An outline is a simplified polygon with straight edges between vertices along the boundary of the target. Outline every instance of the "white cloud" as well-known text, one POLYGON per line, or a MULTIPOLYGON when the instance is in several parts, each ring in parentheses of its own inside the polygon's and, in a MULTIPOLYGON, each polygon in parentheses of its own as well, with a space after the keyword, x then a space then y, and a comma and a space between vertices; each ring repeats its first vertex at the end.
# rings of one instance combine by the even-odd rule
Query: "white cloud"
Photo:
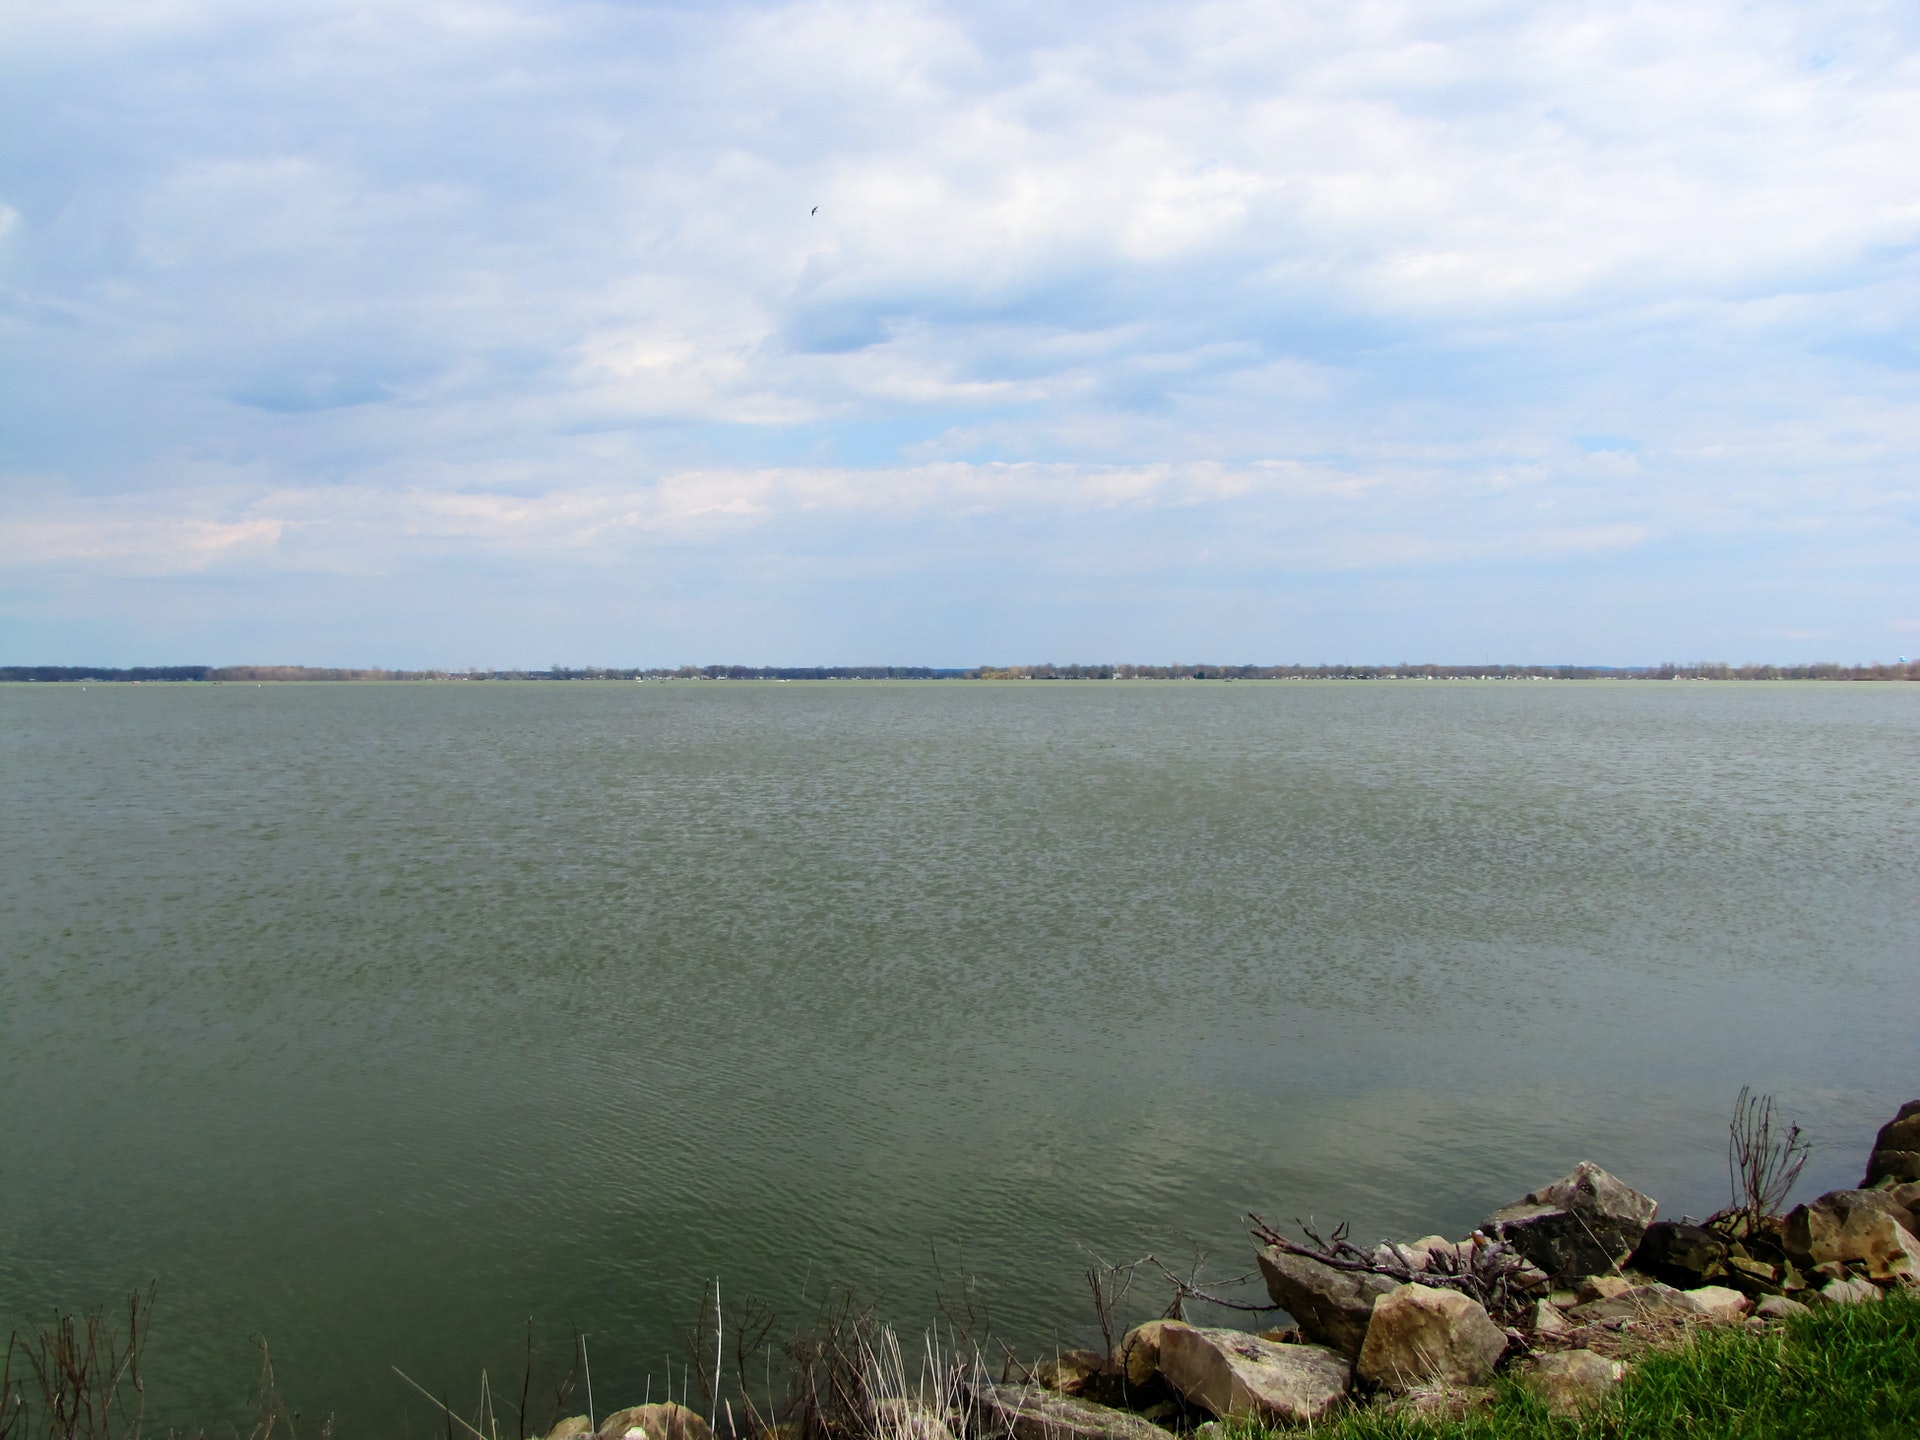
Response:
POLYGON ((807 531, 806 544, 858 554, 868 525, 1002 520, 1037 550, 1128 514, 1209 516, 1223 531, 1208 552, 1257 570, 1256 544, 1300 532, 1331 565, 1454 565, 1509 551, 1624 556, 1687 535, 1698 605, 1745 571, 1740 537, 1912 530, 1919 218, 1920 29, 1876 4, 1169 4, 1025 8, 912 2, 609 6, 585 3, 90 4, 23 15, 1 124, 43 138, 0 171, 0 318, 13 360, 4 507, 34 564, 158 573, 397 564, 395 557, 596 552, 645 536, 807 531))

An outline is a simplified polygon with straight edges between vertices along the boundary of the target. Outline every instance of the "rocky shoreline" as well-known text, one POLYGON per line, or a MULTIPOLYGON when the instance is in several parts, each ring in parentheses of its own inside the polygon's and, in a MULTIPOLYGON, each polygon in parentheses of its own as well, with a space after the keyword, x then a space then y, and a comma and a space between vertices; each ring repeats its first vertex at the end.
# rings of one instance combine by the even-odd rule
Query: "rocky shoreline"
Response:
MULTIPOLYGON (((721 1428, 767 1440, 818 1440, 836 1434, 890 1440, 1163 1440, 1182 1432, 1207 1440, 1222 1421, 1251 1421, 1276 1428, 1314 1426, 1360 1405, 1457 1414, 1492 1398, 1496 1375, 1512 1375, 1558 1413, 1575 1413, 1606 1397, 1638 1356, 1705 1326, 1772 1327, 1812 1306, 1870 1303, 1892 1289, 1920 1290, 1920 1099, 1906 1104, 1877 1134, 1860 1188, 1834 1191, 1776 1214, 1797 1172, 1797 1131, 1775 1140, 1768 1127, 1770 1108, 1748 1110, 1744 1094, 1734 1129, 1735 1169, 1745 1181, 1745 1201, 1700 1222, 1657 1219, 1657 1202, 1590 1162, 1497 1211, 1463 1240, 1433 1236, 1360 1248, 1339 1231, 1293 1239, 1254 1219, 1255 1258, 1272 1303, 1292 1324, 1253 1332, 1158 1318, 1130 1329, 1108 1353, 1075 1349, 989 1376, 978 1356, 909 1385, 898 1361, 858 1371, 850 1403, 829 1420, 817 1409, 800 1418, 743 1425, 729 1413, 721 1428)), ((686 1405, 658 1403, 561 1421, 545 1440, 713 1440, 713 1425, 686 1405)))

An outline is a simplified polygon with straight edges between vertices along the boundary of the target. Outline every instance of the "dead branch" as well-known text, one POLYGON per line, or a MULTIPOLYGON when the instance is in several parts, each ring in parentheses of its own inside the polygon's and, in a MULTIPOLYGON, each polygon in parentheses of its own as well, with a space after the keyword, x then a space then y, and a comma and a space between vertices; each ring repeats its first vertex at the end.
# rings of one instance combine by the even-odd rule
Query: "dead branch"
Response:
POLYGON ((1754 1096, 1748 1087, 1741 1087, 1730 1124, 1728 1155, 1733 1207, 1721 1217, 1744 1219, 1746 1234, 1758 1231, 1763 1221, 1777 1213, 1796 1183, 1808 1157, 1810 1146, 1797 1125, 1789 1125, 1783 1135, 1775 1136, 1776 1111, 1772 1094, 1754 1096))
POLYGON ((1413 1283, 1458 1291, 1475 1300, 1504 1325, 1521 1317, 1544 1276, 1510 1246, 1476 1231, 1469 1241, 1429 1251, 1415 1252, 1402 1245, 1384 1244, 1368 1252, 1350 1242, 1348 1225, 1343 1222, 1324 1238, 1309 1221, 1295 1220, 1306 1239, 1305 1243, 1290 1238, 1252 1213, 1252 1236, 1260 1243, 1348 1273, 1377 1275, 1400 1284, 1413 1283))

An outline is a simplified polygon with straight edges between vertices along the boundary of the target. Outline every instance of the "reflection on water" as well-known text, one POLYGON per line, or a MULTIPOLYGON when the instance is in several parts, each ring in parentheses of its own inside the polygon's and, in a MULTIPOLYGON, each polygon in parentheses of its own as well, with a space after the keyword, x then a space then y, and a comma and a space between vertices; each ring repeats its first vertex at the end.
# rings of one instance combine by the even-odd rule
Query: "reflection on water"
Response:
POLYGON ((709 1276, 791 1306, 829 1278, 876 1287, 907 1321, 932 1311, 934 1254, 975 1274, 996 1326, 1028 1343, 1084 1340, 1086 1248, 1113 1259, 1195 1243, 1237 1268, 1242 1210, 1352 1218, 1360 1235, 1455 1230, 1585 1155, 1694 1214, 1721 1202, 1723 1122, 1740 1084, 1773 1090, 1819 1141, 1808 1184, 1854 1181, 1873 1127, 1920 1086, 1912 1019, 1920 1010, 1920 690, 1905 686, 1568 683, 376 685, 0 687, 0 984, 0 1298, 9 1318, 161 1282, 150 1370, 161 1420, 224 1421, 246 1398, 254 1332, 271 1337, 285 1391, 355 1435, 393 1431, 404 1398, 388 1367, 466 1390, 483 1363, 515 1374, 523 1324, 591 1332, 597 1396, 632 1401, 661 1376, 709 1276))

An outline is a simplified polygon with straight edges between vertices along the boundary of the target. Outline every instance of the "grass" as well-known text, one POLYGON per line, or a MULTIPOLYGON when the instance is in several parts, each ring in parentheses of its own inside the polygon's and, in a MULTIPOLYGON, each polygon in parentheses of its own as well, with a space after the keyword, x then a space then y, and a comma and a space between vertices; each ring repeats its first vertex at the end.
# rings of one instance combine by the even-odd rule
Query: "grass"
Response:
MULTIPOLYGON (((1555 1417, 1517 1383, 1503 1381, 1494 1404, 1462 1418, 1447 1420, 1360 1410, 1314 1429, 1315 1440, 1681 1440, 1861 1440, 1865 1437, 1920 1437, 1920 1298, 1895 1294, 1876 1304, 1825 1307, 1764 1335, 1740 1329, 1702 1329, 1685 1343, 1644 1355, 1609 1402, 1579 1418, 1555 1417)), ((1271 1432, 1236 1424, 1224 1440, 1301 1440, 1306 1431, 1271 1432)))

